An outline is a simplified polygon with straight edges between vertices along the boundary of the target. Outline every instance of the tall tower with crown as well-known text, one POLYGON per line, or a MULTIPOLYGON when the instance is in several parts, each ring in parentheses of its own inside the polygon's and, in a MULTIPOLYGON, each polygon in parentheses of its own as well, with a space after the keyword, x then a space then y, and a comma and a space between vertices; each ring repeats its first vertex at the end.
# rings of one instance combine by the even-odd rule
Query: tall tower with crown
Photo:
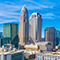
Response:
POLYGON ((26 7, 25 8, 25 4, 22 8, 20 18, 20 31, 19 36, 20 34, 19 39, 19 45, 24 45, 28 42, 29 38, 29 26, 28 15, 28 11, 26 7))

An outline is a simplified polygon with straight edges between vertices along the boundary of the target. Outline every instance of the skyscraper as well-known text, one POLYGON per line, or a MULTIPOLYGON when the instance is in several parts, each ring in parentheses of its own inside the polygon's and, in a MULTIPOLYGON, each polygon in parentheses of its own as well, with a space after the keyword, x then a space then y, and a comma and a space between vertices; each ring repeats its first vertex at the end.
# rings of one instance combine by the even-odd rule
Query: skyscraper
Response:
POLYGON ((0 30, 0 47, 2 47, 3 39, 3 34, 0 30))
POLYGON ((38 13, 33 13, 30 18, 30 38, 31 42, 35 44, 37 42, 35 41, 40 41, 41 40, 42 28, 42 19, 40 14, 38 13))
POLYGON ((0 38, 3 38, 3 34, 0 30, 0 38))
POLYGON ((28 42, 29 38, 29 26, 28 15, 28 11, 26 7, 24 6, 23 6, 21 11, 20 20, 20 31, 19 36, 20 34, 19 39, 19 45, 24 45, 28 42))
POLYGON ((56 46, 60 44, 60 31, 58 30, 56 30, 55 33, 55 44, 56 46))
POLYGON ((18 24, 12 23, 4 23, 3 26, 3 44, 14 44, 16 48, 17 46, 18 48, 18 24))
POLYGON ((53 48, 55 48, 55 30, 57 30, 53 27, 47 27, 45 30, 45 41, 48 42, 52 42, 53 44, 53 48))

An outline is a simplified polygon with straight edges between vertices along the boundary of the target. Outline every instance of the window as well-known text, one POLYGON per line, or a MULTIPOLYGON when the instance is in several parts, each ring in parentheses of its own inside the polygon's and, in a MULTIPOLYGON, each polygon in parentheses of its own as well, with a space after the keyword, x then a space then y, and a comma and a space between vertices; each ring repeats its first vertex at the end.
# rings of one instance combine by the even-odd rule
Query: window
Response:
POLYGON ((57 60, 57 58, 54 59, 57 60))
POLYGON ((24 21, 25 23, 25 20, 24 21))
POLYGON ((6 56, 5 54, 4 59, 7 60, 7 55, 6 56))
POLYGON ((46 58, 44 59, 46 60, 46 58))
POLYGON ((39 60, 39 56, 38 59, 39 60))
POLYGON ((39 59, 42 60, 42 58, 39 59))
POLYGON ((48 58, 47 60, 49 60, 48 58))

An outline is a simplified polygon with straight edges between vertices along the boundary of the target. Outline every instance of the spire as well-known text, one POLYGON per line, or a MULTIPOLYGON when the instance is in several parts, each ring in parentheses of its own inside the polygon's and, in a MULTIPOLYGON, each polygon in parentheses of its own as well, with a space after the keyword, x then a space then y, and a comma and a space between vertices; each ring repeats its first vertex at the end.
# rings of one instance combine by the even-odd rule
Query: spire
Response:
POLYGON ((22 10, 27 10, 26 6, 24 5, 22 8, 22 10))

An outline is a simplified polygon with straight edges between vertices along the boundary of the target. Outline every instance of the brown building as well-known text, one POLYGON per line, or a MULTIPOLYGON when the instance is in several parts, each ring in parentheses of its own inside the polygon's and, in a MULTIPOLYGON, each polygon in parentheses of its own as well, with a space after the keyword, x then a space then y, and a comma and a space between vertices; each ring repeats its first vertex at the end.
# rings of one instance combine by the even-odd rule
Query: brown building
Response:
POLYGON ((30 41, 35 44, 37 42, 35 41, 40 41, 41 40, 42 28, 42 19, 40 14, 38 13, 33 13, 30 18, 30 41))
POLYGON ((45 41, 48 42, 52 42, 53 44, 53 48, 55 48, 55 28, 53 27, 47 27, 45 30, 45 41))
POLYGON ((26 7, 24 5, 21 11, 20 20, 20 31, 19 36, 20 34, 19 39, 19 45, 24 45, 28 42, 29 38, 29 25, 28 16, 28 12, 26 7))

